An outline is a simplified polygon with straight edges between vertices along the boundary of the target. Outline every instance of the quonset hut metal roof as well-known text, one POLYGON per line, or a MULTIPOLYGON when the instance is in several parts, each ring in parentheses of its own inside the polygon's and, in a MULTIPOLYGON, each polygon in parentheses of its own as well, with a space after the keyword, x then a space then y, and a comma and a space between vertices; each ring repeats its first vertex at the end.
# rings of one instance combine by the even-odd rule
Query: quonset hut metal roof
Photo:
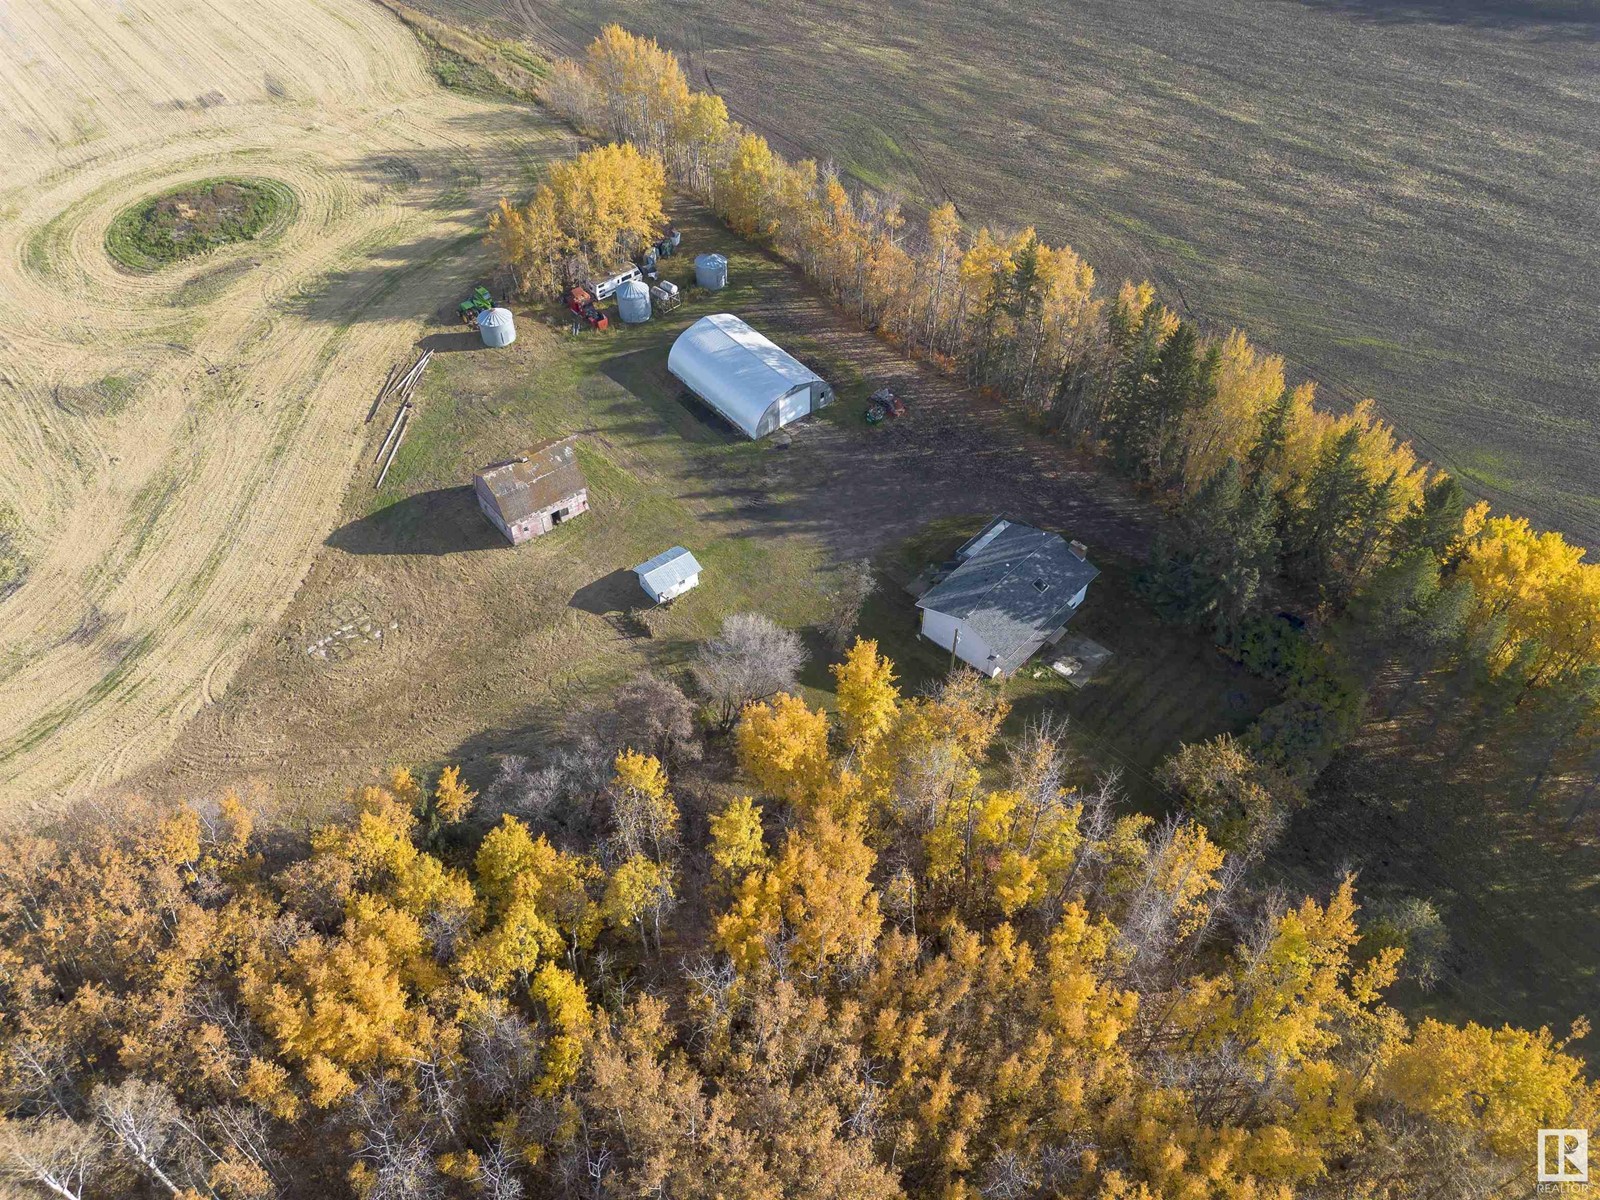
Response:
POLYGON ((737 317, 726 313, 703 316, 675 340, 668 358, 668 370, 749 437, 757 438, 774 426, 763 427, 763 420, 784 396, 797 389, 823 383, 822 378, 737 317))

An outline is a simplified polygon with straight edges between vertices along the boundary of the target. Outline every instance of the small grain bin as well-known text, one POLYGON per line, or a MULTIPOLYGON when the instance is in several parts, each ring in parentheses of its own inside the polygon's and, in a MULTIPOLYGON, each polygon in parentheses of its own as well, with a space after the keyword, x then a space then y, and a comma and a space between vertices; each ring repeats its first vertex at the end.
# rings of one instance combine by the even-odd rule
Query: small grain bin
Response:
POLYGON ((714 291, 721 290, 726 287, 728 278, 728 263, 725 256, 715 253, 708 253, 697 256, 695 260, 695 269, 696 281, 699 286, 714 291))
POLYGON ((626 323, 634 324, 647 322, 652 314, 650 289, 642 280, 633 279, 620 286, 615 294, 620 318, 626 323))
POLYGON ((485 346, 492 347, 503 347, 511 344, 516 338, 513 314, 510 310, 502 307, 496 307, 480 314, 477 319, 476 325, 485 346))

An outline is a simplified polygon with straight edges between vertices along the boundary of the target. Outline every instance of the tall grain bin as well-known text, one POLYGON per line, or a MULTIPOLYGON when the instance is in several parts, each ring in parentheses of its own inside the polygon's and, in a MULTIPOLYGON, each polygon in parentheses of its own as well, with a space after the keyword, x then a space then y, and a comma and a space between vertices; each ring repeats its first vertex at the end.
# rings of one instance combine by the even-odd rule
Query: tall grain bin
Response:
POLYGON ((723 255, 716 253, 708 253, 697 256, 695 260, 695 269, 696 281, 698 285, 709 290, 721 290, 726 287, 728 276, 728 261, 723 255))
POLYGON ((515 341, 516 335, 513 314, 508 308, 496 307, 480 314, 476 323, 484 345, 490 347, 504 347, 515 341))
POLYGON ((652 315, 652 309, 649 288, 643 281, 635 279, 623 284, 615 294, 621 319, 627 323, 646 323, 652 315))

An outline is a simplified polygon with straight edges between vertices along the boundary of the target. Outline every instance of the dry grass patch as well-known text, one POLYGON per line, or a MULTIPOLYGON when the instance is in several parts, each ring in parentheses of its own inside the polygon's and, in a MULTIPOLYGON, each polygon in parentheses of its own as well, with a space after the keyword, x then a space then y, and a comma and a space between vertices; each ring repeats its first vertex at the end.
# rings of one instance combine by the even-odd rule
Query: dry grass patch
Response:
POLYGON ((367 429, 361 422, 387 369, 475 273, 482 211, 570 141, 529 107, 440 89, 412 33, 386 9, 360 0, 239 0, 223 9, 193 0, 136 0, 110 8, 89 0, 47 0, 15 9, 0 48, 0 142, 10 151, 0 201, 0 376, 9 382, 0 414, 0 507, 14 514, 5 537, 6 585, 0 588, 0 816, 42 815, 148 762, 224 691, 230 678, 289 603, 337 512, 367 429), (106 251, 107 243, 174 257, 159 271, 130 272, 106 251), (137 196, 158 242, 112 232, 137 196), (239 182, 279 199, 254 239, 214 244, 250 232, 265 216, 239 182))

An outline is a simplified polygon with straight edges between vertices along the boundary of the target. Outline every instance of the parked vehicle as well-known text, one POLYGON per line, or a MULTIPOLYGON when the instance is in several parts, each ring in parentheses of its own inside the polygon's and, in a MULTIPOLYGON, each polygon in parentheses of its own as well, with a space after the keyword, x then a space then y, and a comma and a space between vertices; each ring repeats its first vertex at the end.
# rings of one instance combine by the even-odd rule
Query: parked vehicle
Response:
POLYGON ((479 286, 473 292, 470 297, 458 306, 458 312, 463 322, 469 325, 475 325, 478 316, 494 307, 492 296, 489 290, 485 287, 479 286))
POLYGON ((582 320, 589 324, 593 329, 602 330, 608 328, 607 316, 596 301, 594 294, 585 285, 574 285, 568 289, 565 299, 568 308, 582 320))
POLYGON ((609 299, 624 283, 642 278, 642 272, 639 266, 630 264, 605 277, 582 285, 590 292, 597 303, 609 299))
POLYGON ((903 401, 889 388, 881 388, 869 397, 869 402, 875 407, 880 408, 886 417, 902 417, 906 415, 907 409, 903 401))

